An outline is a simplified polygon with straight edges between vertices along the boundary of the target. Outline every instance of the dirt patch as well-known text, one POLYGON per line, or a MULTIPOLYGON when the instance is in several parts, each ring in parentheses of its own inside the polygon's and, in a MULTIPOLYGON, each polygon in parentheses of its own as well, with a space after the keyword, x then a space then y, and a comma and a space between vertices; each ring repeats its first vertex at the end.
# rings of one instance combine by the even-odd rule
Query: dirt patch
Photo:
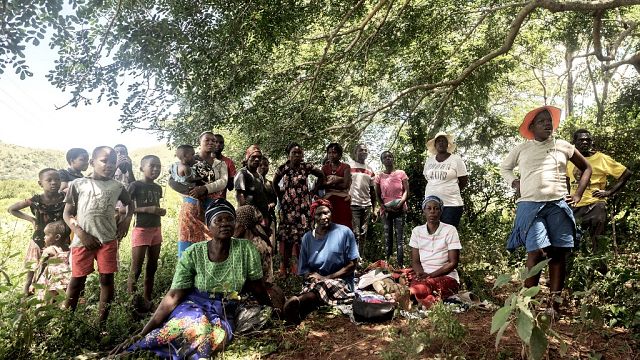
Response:
MULTIPOLYGON (((277 349, 265 357, 269 359, 382 359, 384 354, 389 351, 390 345, 400 336, 409 336, 408 320, 401 318, 382 324, 356 325, 350 322, 346 316, 323 313, 314 313, 298 327, 282 329, 270 335, 280 338, 270 340, 279 342, 277 349)), ((464 326, 467 332, 462 341, 452 344, 432 344, 424 349, 417 358, 430 359, 441 358, 456 354, 463 356, 467 359, 521 359, 522 344, 512 326, 505 333, 497 351, 495 347, 495 336, 490 334, 492 312, 472 309, 466 312, 456 315, 457 320, 464 326)), ((593 359, 600 355, 602 359, 640 359, 638 342, 630 331, 618 328, 609 328, 587 329, 567 318, 559 321, 553 327, 561 336, 568 346, 568 351, 565 357, 561 355, 558 340, 551 340, 548 359, 593 359)), ((429 328, 426 319, 424 329, 429 328)))

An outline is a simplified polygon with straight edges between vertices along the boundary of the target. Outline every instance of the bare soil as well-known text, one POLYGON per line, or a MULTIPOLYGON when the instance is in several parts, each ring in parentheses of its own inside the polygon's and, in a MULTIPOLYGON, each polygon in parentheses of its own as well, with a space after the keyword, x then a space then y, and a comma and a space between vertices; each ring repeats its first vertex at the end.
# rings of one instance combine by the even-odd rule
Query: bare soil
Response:
MULTIPOLYGON (((312 315, 299 326, 260 335, 280 343, 277 349, 265 357, 269 359, 382 359, 390 344, 399 336, 408 334, 408 320, 400 318, 381 324, 354 325, 346 316, 334 314, 321 313, 312 315)), ((559 342, 552 340, 549 347, 548 359, 640 359, 638 337, 628 330, 620 328, 586 328, 572 321, 566 316, 552 326, 568 345, 568 352, 563 357, 560 353, 559 342)), ((472 308, 466 312, 456 315, 457 319, 465 328, 467 333, 462 342, 455 344, 433 344, 421 352, 416 358, 431 359, 453 358, 482 359, 521 359, 522 345, 513 327, 507 329, 497 351, 495 347, 495 335, 490 334, 492 312, 472 308)), ((429 328, 425 318, 425 328, 429 328)))

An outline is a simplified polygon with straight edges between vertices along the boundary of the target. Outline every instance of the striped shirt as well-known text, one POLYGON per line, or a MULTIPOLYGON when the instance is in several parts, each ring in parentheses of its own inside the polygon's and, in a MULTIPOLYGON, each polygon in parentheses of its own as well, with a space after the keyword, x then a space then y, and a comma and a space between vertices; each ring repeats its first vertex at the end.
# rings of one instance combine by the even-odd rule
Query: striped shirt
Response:
MULTIPOLYGON (((426 273, 431 273, 441 268, 448 260, 448 251, 462 248, 456 228, 454 226, 440 222, 439 226, 433 234, 429 234, 426 225, 417 226, 412 231, 409 246, 419 250, 421 264, 426 273)), ((456 268, 446 275, 459 282, 459 278, 456 268)))
POLYGON ((352 181, 350 189, 351 205, 366 207, 368 206, 372 206, 370 192, 370 188, 374 187, 374 179, 375 175, 370 166, 352 160, 349 162, 352 181))

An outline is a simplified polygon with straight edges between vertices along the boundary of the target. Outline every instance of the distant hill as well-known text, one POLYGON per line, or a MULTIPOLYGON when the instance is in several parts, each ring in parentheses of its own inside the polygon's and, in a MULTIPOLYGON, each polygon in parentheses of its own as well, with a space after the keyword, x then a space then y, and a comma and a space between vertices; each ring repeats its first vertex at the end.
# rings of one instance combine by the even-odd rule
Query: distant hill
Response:
POLYGON ((34 149, 5 143, 0 143, 0 179, 31 179, 36 180, 38 172, 43 168, 50 167, 58 169, 66 167, 66 161, 64 152, 56 150, 34 149))
MULTIPOLYGON (((65 156, 65 152, 57 150, 37 149, 8 144, 0 142, 0 180, 7 179, 14 179, 37 180, 37 175, 40 170, 44 168, 49 167, 60 169, 67 167, 65 156)), ((168 170, 171 163, 175 161, 174 150, 169 149, 166 145, 162 144, 157 146, 148 148, 137 149, 130 152, 137 178, 139 177, 139 163, 141 158, 145 155, 151 154, 159 156, 164 169, 168 170)), ((89 167, 87 173, 91 172, 89 167)), ((90 151, 93 149, 86 149, 90 151)))

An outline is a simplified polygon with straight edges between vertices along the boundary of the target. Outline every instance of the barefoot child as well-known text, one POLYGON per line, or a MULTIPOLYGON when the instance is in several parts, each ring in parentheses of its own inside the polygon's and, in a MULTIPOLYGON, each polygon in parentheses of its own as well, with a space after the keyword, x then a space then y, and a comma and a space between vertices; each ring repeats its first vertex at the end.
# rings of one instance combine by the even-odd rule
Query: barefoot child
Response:
POLYGON ((46 225, 44 229, 44 241, 46 246, 43 250, 37 269, 37 274, 34 279, 34 283, 43 285, 43 289, 39 291, 38 297, 42 300, 47 299, 53 300, 60 294, 65 294, 71 275, 71 269, 69 263, 69 246, 68 239, 70 231, 66 224, 61 220, 46 225))
POLYGON ((132 236, 131 268, 128 280, 128 292, 133 295, 136 290, 137 281, 141 274, 144 260, 146 254, 147 260, 144 283, 144 305, 141 311, 146 312, 151 309, 151 304, 153 284, 162 242, 161 223, 161 216, 166 215, 166 209, 160 208, 160 200, 162 196, 162 188, 153 181, 161 174, 161 161, 156 155, 147 155, 141 159, 141 170, 144 177, 142 181, 135 181, 129 185, 129 193, 133 203, 136 221, 132 236))
POLYGON ((61 183, 59 191, 66 194, 70 182, 78 178, 85 177, 81 172, 87 170, 89 162, 89 154, 85 149, 79 148, 70 148, 66 154, 66 159, 69 165, 69 168, 65 170, 63 169, 59 170, 61 183))
MULTIPOLYGON (((64 200, 64 194, 59 193, 60 185, 60 177, 57 170, 50 168, 46 168, 39 172, 39 179, 38 183, 45 193, 39 195, 35 195, 31 198, 20 201, 12 205, 8 209, 9 213, 18 218, 31 222, 34 228, 33 235, 28 247, 25 262, 28 269, 24 290, 25 295, 29 295, 29 290, 34 274, 34 266, 40 258, 44 244, 44 229, 47 224, 62 219, 65 205, 64 200), (31 209, 32 216, 20 211, 27 207, 31 209)), ((68 235, 64 240, 68 242, 69 238, 68 235)))
POLYGON ((109 306, 114 297, 114 274, 117 270, 117 262, 118 242, 126 234, 129 216, 119 217, 120 221, 116 222, 115 209, 116 201, 121 201, 127 208, 127 216, 130 212, 130 202, 129 194, 121 183, 112 179, 116 169, 116 152, 108 146, 101 146, 94 149, 90 163, 93 168, 93 174, 89 177, 78 179, 71 183, 65 200, 64 219, 75 235, 71 245, 72 265, 72 276, 67 292, 66 307, 75 310, 81 292, 84 288, 87 276, 94 271, 93 263, 95 259, 98 265, 100 287, 99 316, 101 324, 108 318, 109 306))

